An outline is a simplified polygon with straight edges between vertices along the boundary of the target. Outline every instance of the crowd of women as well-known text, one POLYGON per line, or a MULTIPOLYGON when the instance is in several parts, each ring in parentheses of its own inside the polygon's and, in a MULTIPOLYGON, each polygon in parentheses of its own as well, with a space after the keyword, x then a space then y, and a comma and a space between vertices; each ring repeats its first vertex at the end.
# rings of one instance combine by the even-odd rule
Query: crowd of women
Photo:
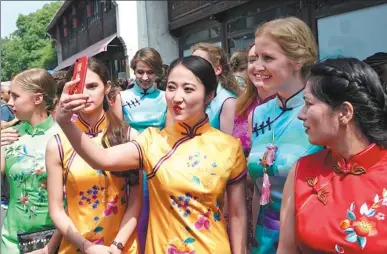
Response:
POLYGON ((354 58, 335 58, 317 63, 318 51, 314 36, 308 26, 298 18, 290 17, 264 23, 256 30, 254 46, 238 51, 229 60, 222 48, 210 43, 198 43, 191 48, 192 55, 175 60, 166 72, 159 53, 151 48, 140 49, 130 62, 136 78, 131 85, 121 84, 120 88, 111 81, 107 67, 95 58, 89 59, 84 94, 69 94, 70 89, 80 80, 72 80, 73 66, 58 81, 46 71, 39 69, 24 70, 12 79, 9 104, 21 124, 2 130, 1 151, 1 171, 10 184, 9 205, 1 234, 1 253, 21 253, 21 235, 52 230, 52 236, 45 246, 30 253, 166 253, 170 254, 235 253, 285 253, 387 253, 385 217, 387 213, 387 106, 386 84, 387 78, 387 55, 380 52, 362 61, 354 58))

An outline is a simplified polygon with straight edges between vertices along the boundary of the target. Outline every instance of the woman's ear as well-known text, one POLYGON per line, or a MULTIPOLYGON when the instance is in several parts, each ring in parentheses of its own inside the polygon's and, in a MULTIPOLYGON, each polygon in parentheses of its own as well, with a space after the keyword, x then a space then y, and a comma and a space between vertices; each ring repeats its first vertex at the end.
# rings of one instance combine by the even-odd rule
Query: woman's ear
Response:
POLYGON ((34 100, 34 104, 37 105, 41 104, 43 102, 44 98, 43 93, 37 93, 36 95, 35 93, 34 100))
POLYGON ((340 106, 339 111, 339 123, 342 125, 347 125, 353 118, 354 113, 354 109, 352 104, 348 102, 345 102, 340 106))

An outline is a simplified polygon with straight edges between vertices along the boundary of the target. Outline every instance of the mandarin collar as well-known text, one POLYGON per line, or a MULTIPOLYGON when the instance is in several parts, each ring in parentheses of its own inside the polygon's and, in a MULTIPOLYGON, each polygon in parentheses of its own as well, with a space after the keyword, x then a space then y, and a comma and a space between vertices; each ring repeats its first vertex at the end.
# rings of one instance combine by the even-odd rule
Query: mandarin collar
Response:
POLYGON ((198 136, 205 132, 210 128, 211 128, 208 118, 207 114, 205 118, 206 119, 204 119, 195 125, 193 126, 191 126, 185 123, 175 123, 172 128, 173 128, 174 131, 179 133, 179 134, 184 136, 193 137, 198 136))
POLYGON ((383 151, 380 147, 373 143, 358 153, 350 157, 347 162, 344 158, 334 151, 332 151, 333 170, 337 174, 341 175, 345 175, 349 174, 358 175, 365 174, 369 168, 378 163, 382 159, 384 155, 383 151))
POLYGON ((156 90, 157 89, 153 85, 147 89, 144 89, 140 87, 136 79, 134 82, 134 85, 132 89, 134 89, 134 91, 141 94, 143 96, 140 98, 144 98, 147 95, 149 95, 155 92, 156 90))
POLYGON ((279 106, 282 104, 280 98, 278 94, 277 95, 276 103, 280 109, 284 110, 283 111, 287 110, 291 110, 300 106, 304 105, 304 88, 303 88, 297 92, 293 95, 291 96, 283 102, 283 106, 279 106))
POLYGON ((92 126, 88 123, 87 123, 85 119, 83 119, 81 115, 79 115, 76 121, 76 125, 81 129, 81 131, 92 137, 94 137, 105 130, 107 125, 107 120, 105 114, 102 115, 102 116, 97 122, 94 126, 92 126))
POLYGON ((55 122, 52 117, 51 115, 50 115, 41 123, 37 125, 34 128, 29 122, 25 122, 24 125, 24 130, 25 132, 33 137, 37 135, 44 135, 48 129, 49 129, 53 126, 55 122))

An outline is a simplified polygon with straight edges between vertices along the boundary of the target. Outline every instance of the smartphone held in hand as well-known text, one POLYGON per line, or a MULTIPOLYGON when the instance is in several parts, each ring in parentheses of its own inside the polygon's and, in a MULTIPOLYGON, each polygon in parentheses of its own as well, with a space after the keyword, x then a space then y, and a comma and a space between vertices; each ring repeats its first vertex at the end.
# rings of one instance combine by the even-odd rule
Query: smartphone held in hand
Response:
POLYGON ((86 74, 88 66, 88 57, 86 56, 84 56, 77 59, 74 66, 74 70, 73 74, 72 79, 73 80, 79 79, 79 82, 70 90, 70 94, 82 94, 84 90, 86 74))

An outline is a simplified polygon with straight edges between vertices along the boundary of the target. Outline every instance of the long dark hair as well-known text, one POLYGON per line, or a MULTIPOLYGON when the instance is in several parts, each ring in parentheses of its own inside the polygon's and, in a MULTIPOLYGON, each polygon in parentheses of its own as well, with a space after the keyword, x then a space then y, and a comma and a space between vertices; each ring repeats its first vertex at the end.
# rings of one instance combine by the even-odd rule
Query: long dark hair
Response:
POLYGON ((312 66, 310 79, 311 83, 311 91, 314 96, 334 109, 346 102, 351 103, 354 109, 354 120, 363 135, 367 137, 369 141, 375 143, 383 148, 387 148, 387 120, 386 116, 387 108, 387 97, 381 84, 378 75, 370 66, 359 60, 354 58, 340 58, 336 59, 330 59, 318 64, 312 66))
MULTIPOLYGON (((128 128, 130 128, 125 122, 120 120, 114 113, 111 108, 108 101, 107 96, 104 96, 103 104, 103 108, 107 119, 107 127, 103 135, 102 140, 102 144, 104 148, 113 146, 128 142, 129 141, 128 132, 128 128)), ((107 86, 110 79, 109 71, 105 64, 99 60, 95 58, 89 58, 88 65, 88 69, 96 73, 99 77, 104 85, 107 86)), ((74 66, 72 66, 68 71, 66 77, 67 80, 70 80, 73 74, 74 66)))

